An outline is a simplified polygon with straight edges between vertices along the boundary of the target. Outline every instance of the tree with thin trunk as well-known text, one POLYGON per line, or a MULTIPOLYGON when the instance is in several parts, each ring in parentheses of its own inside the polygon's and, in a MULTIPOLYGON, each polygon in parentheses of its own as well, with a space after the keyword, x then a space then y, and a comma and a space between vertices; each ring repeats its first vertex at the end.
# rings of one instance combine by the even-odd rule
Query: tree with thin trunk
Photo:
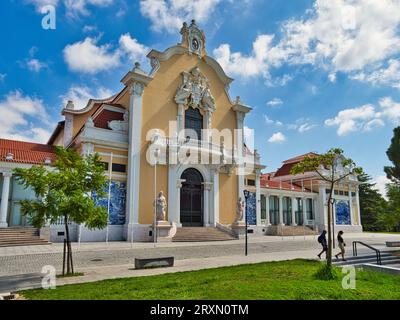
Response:
POLYGON ((83 157, 74 150, 57 147, 55 151, 57 158, 54 164, 50 169, 43 166, 33 166, 27 169, 23 169, 19 168, 14 170, 16 178, 25 188, 29 188, 34 191, 37 199, 21 201, 21 213, 31 218, 33 226, 40 228, 49 223, 52 224, 62 221, 65 225, 65 229, 67 260, 67 274, 73 273, 72 252, 69 225, 72 222, 85 225, 90 229, 101 229, 106 227, 108 218, 106 209, 100 206, 96 206, 95 202, 92 198, 90 194, 103 195, 106 185, 106 178, 104 172, 104 166, 98 154, 90 155, 83 157))
POLYGON ((342 150, 338 148, 333 148, 324 154, 307 156, 300 162, 295 165, 291 170, 291 174, 303 174, 306 172, 315 172, 321 181, 325 182, 329 188, 328 198, 326 203, 328 211, 327 223, 328 225, 328 241, 327 264, 328 268, 331 268, 332 262, 332 241, 333 237, 332 230, 333 217, 331 208, 333 197, 333 193, 336 186, 341 182, 348 178, 353 177, 357 182, 357 176, 362 173, 362 169, 356 166, 353 160, 345 157, 342 150))

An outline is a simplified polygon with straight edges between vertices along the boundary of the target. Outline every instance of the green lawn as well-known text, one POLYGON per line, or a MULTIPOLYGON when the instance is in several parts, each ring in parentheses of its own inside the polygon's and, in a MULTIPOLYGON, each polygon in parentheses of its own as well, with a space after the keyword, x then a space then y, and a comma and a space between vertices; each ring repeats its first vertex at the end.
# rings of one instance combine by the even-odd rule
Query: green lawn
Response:
POLYGON ((53 290, 34 290, 22 292, 23 296, 28 299, 146 299, 154 300, 181 299, 293 299, 400 299, 400 277, 375 272, 357 271, 356 290, 343 290, 341 284, 341 280, 323 281, 314 279, 314 274, 321 264, 320 262, 305 260, 293 260, 281 262, 273 262, 188 272, 142 277, 107 280, 93 283, 63 286, 53 290))

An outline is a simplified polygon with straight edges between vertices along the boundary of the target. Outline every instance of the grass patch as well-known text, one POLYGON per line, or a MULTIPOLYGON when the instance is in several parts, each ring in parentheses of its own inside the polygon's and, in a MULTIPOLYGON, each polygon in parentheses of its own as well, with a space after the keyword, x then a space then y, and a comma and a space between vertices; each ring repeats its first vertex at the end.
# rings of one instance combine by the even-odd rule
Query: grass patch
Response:
POLYGON ((314 276, 316 280, 327 280, 327 281, 331 280, 335 280, 339 278, 339 273, 336 267, 328 267, 327 264, 322 264, 318 269, 314 276))
POLYGON ((292 261, 272 262, 177 273, 152 276, 107 280, 91 283, 61 286, 54 290, 46 290, 40 289, 21 292, 26 299, 57 299, 61 300, 76 299, 82 300, 86 299, 139 300, 191 299, 195 300, 228 299, 238 300, 253 299, 280 300, 289 299, 293 300, 378 299, 400 299, 400 277, 371 271, 357 271, 356 290, 344 290, 341 285, 342 275, 340 269, 334 268, 339 277, 329 281, 317 279, 315 274, 320 271, 323 263, 309 260, 290 260, 292 261))

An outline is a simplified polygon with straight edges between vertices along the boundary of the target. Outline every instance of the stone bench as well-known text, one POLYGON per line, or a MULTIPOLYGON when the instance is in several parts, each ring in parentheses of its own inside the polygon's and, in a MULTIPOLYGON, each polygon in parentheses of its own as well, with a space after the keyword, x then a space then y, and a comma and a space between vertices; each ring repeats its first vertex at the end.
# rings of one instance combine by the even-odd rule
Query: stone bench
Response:
POLYGON ((144 258, 146 259, 139 258, 135 258, 135 269, 144 269, 155 268, 172 267, 174 264, 174 257, 164 257, 162 258, 144 258))
POLYGON ((400 241, 387 241, 386 244, 387 247, 400 247, 400 241))

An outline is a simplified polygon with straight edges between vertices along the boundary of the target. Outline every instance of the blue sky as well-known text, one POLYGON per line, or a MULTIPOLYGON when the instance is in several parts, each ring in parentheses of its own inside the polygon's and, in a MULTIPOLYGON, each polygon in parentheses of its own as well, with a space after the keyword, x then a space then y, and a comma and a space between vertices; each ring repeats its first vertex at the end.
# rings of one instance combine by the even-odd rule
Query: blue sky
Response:
POLYGON ((231 0, 146 0, 140 1, 112 0, 2 0, 0 6, 0 35, 2 42, 0 53, 0 137, 45 142, 55 125, 61 118, 60 111, 67 99, 73 99, 80 108, 88 98, 104 98, 121 89, 120 79, 138 60, 147 69, 146 53, 152 48, 162 51, 180 40, 179 31, 182 22, 195 18, 206 33, 208 54, 216 58, 235 81, 231 87, 231 98, 240 95, 243 101, 254 109, 246 120, 246 126, 255 130, 255 144, 270 172, 280 166, 282 160, 311 151, 323 152, 332 147, 340 147, 383 186, 383 166, 389 164, 385 152, 389 145, 393 129, 400 122, 400 2, 396 0, 294 0, 290 1, 268 0, 235 1, 231 0), (43 30, 41 6, 52 4, 56 11, 56 30, 43 30))

